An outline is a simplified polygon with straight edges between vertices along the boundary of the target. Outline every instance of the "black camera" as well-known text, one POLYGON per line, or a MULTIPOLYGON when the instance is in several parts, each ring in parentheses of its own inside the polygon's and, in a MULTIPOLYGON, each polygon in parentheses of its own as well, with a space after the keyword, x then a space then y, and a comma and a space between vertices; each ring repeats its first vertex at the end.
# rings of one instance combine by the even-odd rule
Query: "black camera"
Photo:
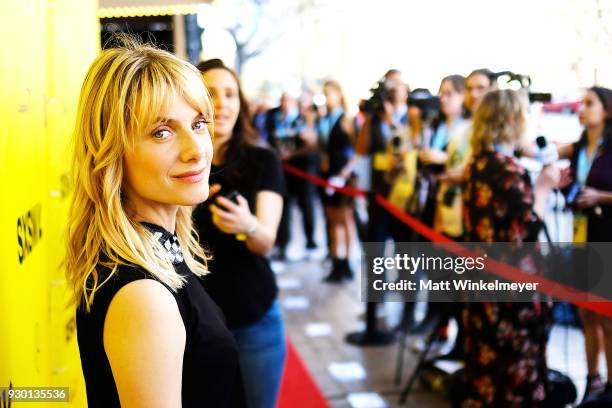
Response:
POLYGON ((452 186, 445 190, 445 191, 442 198, 443 205, 447 207, 452 207, 454 201, 457 194, 460 193, 460 188, 457 186, 452 186))
POLYGON ((529 75, 515 73, 511 71, 499 71, 501 72, 492 73, 492 82, 496 82, 500 88, 510 87, 514 84, 518 85, 519 88, 524 89, 528 91, 529 99, 529 103, 538 102, 551 102, 552 98, 552 93, 536 93, 530 91, 532 82, 532 81, 529 75))
POLYGON ((364 106, 365 111, 369 113, 380 113, 384 112, 384 101, 391 101, 391 95, 389 87, 386 79, 382 78, 377 82, 375 86, 370 89, 371 97, 365 101, 364 106))
POLYGON ((431 123, 440 117, 440 106, 439 97, 432 95, 428 89, 424 88, 416 88, 409 94, 408 101, 408 106, 413 106, 418 108, 421 112, 422 120, 426 122, 431 123))
POLYGON ((402 141, 402 137, 399 135, 394 135, 392 139, 391 140, 391 150, 392 154, 397 155, 401 154, 402 141))

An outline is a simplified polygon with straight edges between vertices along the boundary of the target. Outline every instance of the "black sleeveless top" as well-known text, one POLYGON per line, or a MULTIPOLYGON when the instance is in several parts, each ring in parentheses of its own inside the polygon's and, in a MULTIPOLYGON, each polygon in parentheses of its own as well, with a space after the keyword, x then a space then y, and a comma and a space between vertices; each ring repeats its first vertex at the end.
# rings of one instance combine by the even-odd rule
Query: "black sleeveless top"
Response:
POLYGON ((327 177, 337 175, 346 165, 349 161, 352 154, 352 143, 350 135, 347 133, 342 125, 344 114, 342 114, 330 130, 327 145, 325 146, 325 150, 328 155, 329 161, 329 169, 326 175, 327 177))
MULTIPOLYGON (((198 277, 191 272, 184 261, 176 236, 158 226, 146 223, 145 225, 165 246, 177 272, 186 278, 184 286, 176 292, 171 292, 175 298, 186 330, 186 341, 183 360, 182 383, 182 407, 246 407, 239 366, 237 346, 233 337, 226 327, 222 313, 203 288, 198 277)), ((120 266, 116 274, 97 291, 90 313, 86 312, 83 305, 77 309, 77 335, 82 367, 85 380, 89 408, 109 408, 120 407, 119 398, 109 362, 103 346, 103 330, 105 317, 109 306, 116 293, 124 286, 131 282, 141 279, 156 279, 141 267, 120 266)), ((101 269, 101 281, 108 276, 108 269, 101 269)))

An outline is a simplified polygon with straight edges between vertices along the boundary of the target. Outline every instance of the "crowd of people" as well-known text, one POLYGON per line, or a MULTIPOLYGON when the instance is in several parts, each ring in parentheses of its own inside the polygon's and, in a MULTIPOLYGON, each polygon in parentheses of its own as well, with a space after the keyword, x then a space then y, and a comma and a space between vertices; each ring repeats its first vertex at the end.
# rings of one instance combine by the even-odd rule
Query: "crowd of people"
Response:
MULTIPOLYGON (((322 200, 331 266, 324 283, 337 284, 353 278, 349 257, 361 234, 362 240, 409 242, 423 239, 376 204, 374 193, 386 196, 395 205, 453 240, 483 242, 525 242, 538 240, 549 194, 556 188, 575 195, 567 204, 574 213, 575 239, 590 242, 612 242, 612 91, 598 86, 587 89, 579 115, 584 132, 575 144, 550 147, 558 158, 571 160, 567 171, 550 160, 533 180, 517 157, 542 155, 538 148, 523 140, 528 100, 525 92, 497 89, 494 73, 485 69, 443 78, 438 89, 439 108, 427 89, 409 90, 398 70, 388 70, 372 98, 361 103, 358 115, 352 118, 339 81, 327 80, 321 85, 326 104, 314 105, 312 91, 298 98, 286 91, 281 97, 279 106, 252 116, 237 74, 220 60, 204 61, 195 67, 166 52, 125 38, 121 47, 104 50, 90 68, 81 92, 73 164, 74 192, 68 232, 67 275, 75 290, 78 338, 89 406, 194 407, 198 406, 272 408, 276 404, 285 358, 284 328, 270 255, 285 259, 290 235, 290 204, 295 197, 301 211, 307 251, 315 249, 315 200, 322 200), (360 156, 371 158, 367 224, 355 215, 355 199, 328 188, 317 188, 305 179, 283 172, 282 162, 325 179, 334 187, 356 186, 355 166, 360 156)), ((462 407, 545 407, 555 394, 547 380, 546 345, 552 318, 548 302, 516 303, 485 303, 464 304, 445 317, 456 319, 460 329, 451 356, 465 362, 464 387, 453 403, 462 407)), ((598 372, 598 357, 602 347, 612 367, 612 319, 582 311, 589 374, 584 401, 612 397, 612 368, 604 381, 598 372)), ((424 323, 412 321, 412 304, 405 305, 409 330, 418 330, 424 323)), ((432 303, 427 316, 444 312, 432 303)))

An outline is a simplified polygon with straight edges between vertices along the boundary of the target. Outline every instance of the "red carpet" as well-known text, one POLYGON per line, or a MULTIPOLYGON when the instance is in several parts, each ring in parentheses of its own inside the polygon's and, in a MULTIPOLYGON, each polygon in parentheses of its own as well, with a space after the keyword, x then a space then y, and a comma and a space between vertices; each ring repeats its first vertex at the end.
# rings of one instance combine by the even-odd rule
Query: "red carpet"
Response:
POLYGON ((308 371, 297 351, 289 339, 287 337, 287 357, 284 374, 279 397, 278 408, 330 408, 318 386, 308 371))

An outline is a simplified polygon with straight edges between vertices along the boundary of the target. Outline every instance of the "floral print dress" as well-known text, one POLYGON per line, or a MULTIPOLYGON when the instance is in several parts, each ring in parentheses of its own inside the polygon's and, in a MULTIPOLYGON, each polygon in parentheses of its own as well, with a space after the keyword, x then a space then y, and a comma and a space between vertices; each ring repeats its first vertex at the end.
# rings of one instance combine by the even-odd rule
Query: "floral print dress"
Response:
MULTIPOLYGON (((550 308, 547 303, 500 303, 486 302, 467 304, 462 315, 465 329, 466 373, 467 384, 461 408, 493 407, 498 408, 508 407, 525 408, 542 406, 546 396, 547 381, 546 346, 551 319, 550 308)), ((496 152, 484 152, 474 157, 466 169, 466 183, 463 194, 463 205, 466 240, 474 242, 513 242, 536 241, 540 222, 533 212, 533 194, 529 175, 516 159, 496 152)))

